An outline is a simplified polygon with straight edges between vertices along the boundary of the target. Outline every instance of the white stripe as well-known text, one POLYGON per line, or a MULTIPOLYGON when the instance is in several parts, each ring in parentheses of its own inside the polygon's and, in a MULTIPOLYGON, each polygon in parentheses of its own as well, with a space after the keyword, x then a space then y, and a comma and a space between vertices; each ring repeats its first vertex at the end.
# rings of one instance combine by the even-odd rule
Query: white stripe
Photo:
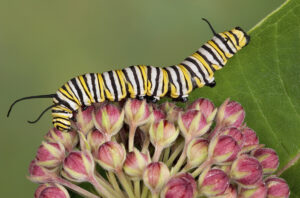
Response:
POLYGON ((201 47, 198 51, 203 54, 203 55, 207 57, 208 61, 212 63, 213 64, 218 65, 220 64, 216 61, 218 60, 215 60, 213 56, 206 50, 202 48, 201 47))
POLYGON ((130 68, 125 68, 125 70, 127 73, 129 79, 127 79, 132 86, 133 87, 134 95, 135 96, 136 96, 137 90, 137 86, 135 82, 133 73, 130 68))
POLYGON ((104 79, 102 80, 104 80, 106 85, 107 85, 107 87, 105 86, 109 91, 111 94, 113 98, 114 101, 115 98, 114 89, 113 89, 110 78, 108 72, 104 72, 102 75, 104 79))
POLYGON ((158 74, 157 73, 157 69, 155 67, 151 66, 150 65, 151 69, 151 80, 150 78, 151 82, 151 95, 153 95, 155 87, 156 87, 156 83, 157 83, 155 80, 158 74))
MULTIPOLYGON (((211 49, 211 50, 222 64, 225 65, 224 61, 223 60, 223 59, 215 49, 210 45, 206 43, 205 46, 206 46, 211 49)), ((223 66, 221 65, 220 65, 221 67, 223 66)))
POLYGON ((209 77, 209 75, 206 69, 199 60, 195 58, 192 56, 190 56, 190 58, 196 61, 200 67, 201 71, 205 74, 205 78, 208 79, 209 77))
MULTIPOLYGON (((158 82, 159 84, 158 85, 157 96, 161 97, 163 92, 163 71, 160 67, 159 69, 159 78, 158 82)), ((159 99, 158 97, 157 99, 159 99)))
POLYGON ((88 106, 89 104, 90 106, 90 100, 86 94, 83 87, 82 86, 78 77, 75 78, 78 86, 80 90, 78 91, 81 91, 83 98, 83 103, 88 106))
MULTIPOLYGON (((227 48, 220 39, 215 36, 214 36, 212 40, 226 53, 229 54, 231 54, 228 50, 227 48)), ((225 56, 227 57, 226 54, 225 56)))
POLYGON ((176 67, 178 70, 180 77, 179 75, 182 86, 182 89, 183 97, 186 97, 187 95, 187 89, 186 85, 187 87, 186 82, 184 76, 184 75, 181 69, 176 65, 176 67))
POLYGON ((72 80, 68 81, 69 87, 70 85, 71 90, 78 100, 80 104, 81 106, 83 101, 82 102, 75 87, 71 81, 72 80))
POLYGON ((202 76, 202 74, 198 71, 197 66, 193 63, 189 61, 185 60, 182 62, 182 63, 186 65, 195 73, 196 77, 200 79, 201 82, 205 84, 204 80, 204 76, 202 76))
POLYGON ((87 74, 85 74, 85 76, 87 80, 87 85, 90 91, 92 97, 95 101, 95 94, 93 90, 93 87, 91 78, 91 74, 89 73, 87 74))
POLYGON ((139 66, 134 66, 137 76, 139 85, 140 85, 140 93, 138 93, 138 96, 144 96, 145 94, 144 95, 145 90, 144 87, 144 83, 141 71, 138 67, 139 66))
POLYGON ((100 98, 101 100, 100 95, 99 81, 98 76, 95 72, 93 75, 95 76, 95 84, 96 90, 97 102, 100 102, 101 101, 100 98))
POLYGON ((117 90, 118 95, 117 99, 118 98, 119 101, 122 95, 122 93, 119 79, 118 78, 116 71, 113 71, 113 75, 115 82, 117 90))
POLYGON ((179 92, 180 89, 178 81, 177 76, 173 68, 169 67, 164 68, 166 69, 170 72, 170 76, 176 89, 176 95, 180 96, 178 95, 180 95, 179 92))
POLYGON ((59 91, 56 92, 56 93, 59 98, 63 101, 67 102, 71 107, 74 111, 75 110, 78 108, 78 105, 74 102, 66 97, 59 91))

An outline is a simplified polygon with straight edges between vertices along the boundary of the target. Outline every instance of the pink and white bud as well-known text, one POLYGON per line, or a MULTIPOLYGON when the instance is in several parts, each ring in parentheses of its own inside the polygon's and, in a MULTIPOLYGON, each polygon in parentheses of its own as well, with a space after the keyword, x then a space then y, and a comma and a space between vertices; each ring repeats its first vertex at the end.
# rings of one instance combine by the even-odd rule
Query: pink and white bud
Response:
POLYGON ((228 98, 220 107, 217 113, 216 118, 216 125, 222 127, 220 128, 227 127, 237 127, 237 128, 241 126, 244 120, 245 116, 245 112, 243 108, 239 103, 235 101, 230 101, 228 98))
POLYGON ((217 169, 213 169, 207 168, 200 174, 198 181, 198 186, 199 192, 200 194, 208 197, 221 195, 222 194, 226 191, 229 186, 229 179, 227 175, 221 170, 217 169))
POLYGON ((55 186, 51 186, 46 188, 42 191, 41 192, 39 196, 37 197, 40 198, 70 198, 70 196, 67 190, 62 186, 58 184, 55 184, 55 186))
POLYGON ((189 144, 188 143, 186 154, 187 152, 187 163, 190 169, 198 166, 204 162, 207 158, 208 154, 208 144, 209 144, 208 140, 207 140, 203 138, 193 138, 189 144))
POLYGON ((130 125, 133 124, 136 126, 140 126, 145 124, 150 120, 151 116, 151 111, 152 111, 151 107, 147 104, 146 100, 130 99, 129 98, 126 102, 124 107, 125 111, 125 122, 130 125))
POLYGON ((265 174, 270 174, 274 173, 277 169, 279 165, 279 158, 277 154, 274 149, 268 148, 260 148, 258 149, 257 149, 252 152, 252 156, 254 156, 260 163, 262 166, 264 175, 265 174))
POLYGON ((134 148, 133 152, 129 152, 126 157, 123 168, 126 174, 130 176, 133 179, 142 179, 143 174, 144 170, 146 167, 151 161, 149 154, 148 155, 140 152, 140 151, 135 148, 134 148))
POLYGON ((124 117, 124 113, 123 109, 122 111, 115 105, 107 103, 101 106, 100 107, 96 112, 92 114, 93 116, 94 123, 97 129, 105 134, 109 138, 113 136, 117 133, 119 132, 123 125, 124 117))
POLYGON ((267 198, 288 198, 290 194, 289 186, 288 185, 284 179, 273 176, 271 176, 265 180, 266 185, 268 190, 267 191, 267 198))
POLYGON ((196 197, 197 191, 197 186, 196 182, 192 176, 188 173, 179 173, 171 178, 167 183, 161 193, 161 198, 192 198, 196 197))
POLYGON ((78 182, 82 182, 89 181, 92 176, 93 176, 94 172, 95 164, 92 156, 89 152, 83 151, 73 151, 69 153, 69 154, 65 159, 63 165, 63 173, 62 171, 63 176, 70 180, 78 182))
POLYGON ((160 121, 161 120, 165 119, 166 117, 165 113, 160 109, 153 107, 151 116, 150 117, 148 122, 147 123, 147 124, 140 126, 140 128, 144 133, 148 133, 150 127, 152 123, 155 123, 160 121))
POLYGON ((254 188, 258 186, 262 181, 263 171, 262 172, 262 167, 258 160, 255 158, 251 156, 245 154, 238 156, 238 157, 233 163, 231 167, 230 177, 236 182, 245 188, 254 188))
POLYGON ((99 146, 103 144, 107 140, 104 134, 98 130, 96 130, 96 129, 88 133, 87 137, 87 141, 90 146, 92 153, 93 155, 98 150, 99 146))
POLYGON ((211 196, 214 198, 237 198, 238 196, 237 191, 235 186, 234 188, 234 186, 230 184, 226 191, 222 194, 217 196, 211 196))
POLYGON ((259 140, 255 132, 251 129, 247 127, 246 127, 242 129, 242 132, 244 136, 244 144, 242 150, 243 153, 248 152, 254 149, 259 147, 259 140))
POLYGON ((219 134, 225 135, 229 135, 230 136, 237 142, 240 147, 241 148, 242 148, 245 140, 243 139, 245 139, 243 133, 238 129, 234 127, 226 127, 228 128, 224 128, 220 130, 219 134))
POLYGON ((79 109, 75 116, 76 121, 75 123, 78 129, 79 130, 86 135, 88 132, 94 128, 93 116, 92 116, 95 109, 95 107, 93 106, 88 106, 88 107, 84 109, 80 108, 79 109))
POLYGON ((267 194, 267 189, 264 183, 259 184, 256 188, 250 189, 242 188, 239 194, 239 198, 266 198, 267 194))
POLYGON ((57 171, 56 169, 50 170, 37 164, 36 160, 32 160, 29 166, 29 174, 28 179, 33 182, 38 183, 49 183, 54 182, 57 176, 57 171))
POLYGON ((240 150, 240 148, 237 142, 231 136, 227 135, 217 135, 210 141, 208 149, 208 157, 213 160, 213 163, 218 164, 229 164, 234 160, 235 160, 240 150))
POLYGON ((170 175, 169 169, 168 168, 164 163, 160 162, 151 162, 146 168, 143 174, 143 181, 146 186, 150 189, 152 193, 157 194, 161 191, 162 188, 169 179, 170 175))
POLYGON ((42 183, 44 184, 40 184, 37 189, 36 189, 34 194, 34 198, 39 198, 40 195, 43 190, 48 187, 51 187, 56 186, 52 183, 42 183))
POLYGON ((166 120, 161 120, 161 121, 154 123, 150 126, 149 132, 150 138, 151 143, 155 146, 159 146, 164 148, 168 147, 175 141, 179 134, 179 130, 176 128, 174 124, 166 120))
POLYGON ((61 131, 55 128, 51 128, 48 133, 45 135, 45 139, 50 142, 59 142, 64 145, 65 149, 69 152, 77 145, 78 141, 78 136, 76 132, 77 131, 72 131, 64 132, 66 131, 61 131))
POLYGON ((103 144, 99 147, 97 152, 95 156, 95 161, 102 167, 106 170, 109 171, 115 171, 117 172, 121 170, 123 166, 123 164, 126 158, 126 151, 123 145, 115 142, 110 141, 103 144))
POLYGON ((60 143, 56 143, 48 142, 43 141, 39 148, 38 148, 36 156, 36 163, 41 166, 43 166, 49 168, 54 168, 60 165, 62 162, 65 156, 65 150, 64 146, 60 143))
POLYGON ((192 103, 189 105, 187 109, 189 110, 193 110, 192 109, 201 111, 204 115, 207 121, 209 122, 213 120, 214 120, 215 117, 217 112, 217 108, 215 108, 214 104, 208 99, 204 98, 200 98, 198 99, 197 99, 192 103))
POLYGON ((194 137, 198 137, 201 136, 206 133, 209 129, 212 123, 213 122, 207 122, 207 121, 203 113, 200 112, 202 111, 194 110, 188 110, 188 111, 184 113, 180 113, 179 117, 178 118, 178 125, 182 134, 185 138, 186 139, 190 139, 194 137))

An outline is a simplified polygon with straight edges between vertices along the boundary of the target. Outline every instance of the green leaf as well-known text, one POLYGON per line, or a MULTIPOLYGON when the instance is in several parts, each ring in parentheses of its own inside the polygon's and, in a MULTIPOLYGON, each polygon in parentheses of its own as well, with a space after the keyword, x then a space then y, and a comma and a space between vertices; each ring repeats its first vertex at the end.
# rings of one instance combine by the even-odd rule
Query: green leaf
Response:
POLYGON ((246 121, 248 126, 256 131, 260 139, 260 142, 276 150, 280 158, 281 163, 279 169, 284 168, 293 158, 296 163, 285 171, 281 176, 286 179, 289 184, 291 191, 291 197, 300 197, 300 164, 298 159, 300 151, 300 114, 299 116, 300 108, 300 0, 291 0, 286 2, 279 8, 272 13, 250 31, 251 40, 248 46, 232 58, 226 66, 226 68, 216 74, 216 79, 217 85, 214 89, 206 88, 197 90, 192 93, 192 98, 200 97, 207 97, 215 101, 218 105, 228 97, 241 103, 244 107, 246 111, 246 121))

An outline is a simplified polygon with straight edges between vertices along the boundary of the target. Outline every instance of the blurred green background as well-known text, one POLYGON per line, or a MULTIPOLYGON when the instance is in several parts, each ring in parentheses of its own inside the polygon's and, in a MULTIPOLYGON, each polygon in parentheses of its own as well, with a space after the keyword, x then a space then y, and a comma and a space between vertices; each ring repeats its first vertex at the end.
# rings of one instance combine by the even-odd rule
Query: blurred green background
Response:
POLYGON ((240 26, 246 30, 248 30, 273 10, 283 3, 283 0, 243 0, 212 0, 208 1, 198 0, 129 0, 125 1, 91 0, 87 1, 77 0, 53 0, 49 1, 41 0, 0 0, 0 76, 1 104, 0 125, 1 129, 0 148, 1 155, 0 162, 1 178, 0 197, 32 197, 37 186, 26 179, 28 164, 34 157, 37 148, 41 142, 45 133, 52 127, 50 112, 45 115, 40 122, 34 125, 29 124, 25 121, 35 119, 44 108, 51 104, 51 99, 44 99, 25 101, 15 106, 10 118, 5 118, 9 106, 13 100, 25 96, 54 93, 64 82, 77 75, 89 72, 101 72, 136 64, 148 64, 158 66, 165 66, 178 63, 197 49, 212 36, 208 26, 201 20, 202 16, 210 20, 217 32, 229 29, 235 26, 240 26))

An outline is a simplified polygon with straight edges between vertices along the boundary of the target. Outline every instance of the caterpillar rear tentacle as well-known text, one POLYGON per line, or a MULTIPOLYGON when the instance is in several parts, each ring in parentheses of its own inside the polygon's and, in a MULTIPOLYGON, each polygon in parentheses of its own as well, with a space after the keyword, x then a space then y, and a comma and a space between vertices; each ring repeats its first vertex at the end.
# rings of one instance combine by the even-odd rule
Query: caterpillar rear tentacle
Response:
POLYGON ((250 37, 239 27, 233 28, 232 30, 220 33, 216 33, 209 22, 203 18, 207 22, 214 35, 212 39, 207 42, 194 53, 179 64, 166 67, 159 67, 140 65, 131 66, 120 70, 115 70, 102 73, 89 73, 75 77, 64 84, 55 94, 47 95, 26 97, 18 100, 13 103, 8 113, 8 117, 12 106, 19 101, 32 98, 46 98, 52 97, 54 104, 52 108, 53 123, 56 128, 60 130, 70 130, 74 112, 80 108, 87 107, 95 103, 100 103, 106 100, 113 101, 119 101, 125 98, 129 98, 146 99, 150 102, 157 102, 161 98, 167 96, 177 101, 187 102, 189 93, 196 88, 200 88, 204 86, 214 87, 216 84, 214 77, 214 72, 223 68, 227 62, 227 60, 249 43, 250 37))

